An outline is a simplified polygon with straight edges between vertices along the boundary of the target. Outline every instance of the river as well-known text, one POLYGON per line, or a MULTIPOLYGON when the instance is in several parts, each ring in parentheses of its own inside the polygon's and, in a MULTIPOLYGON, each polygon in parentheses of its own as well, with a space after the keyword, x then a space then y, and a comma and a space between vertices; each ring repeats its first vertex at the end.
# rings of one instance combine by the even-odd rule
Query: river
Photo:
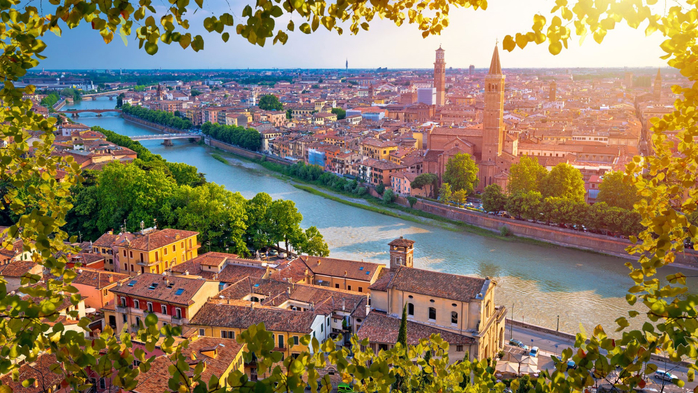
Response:
MULTIPOLYGON (((166 147, 159 141, 143 141, 143 145, 169 161, 186 163, 195 166, 206 175, 207 180, 220 184, 249 198, 260 192, 265 192, 276 198, 292 199, 304 217, 303 226, 318 226, 330 248, 332 257, 357 260, 364 260, 387 264, 389 260, 388 242, 400 236, 415 240, 415 267, 451 273, 494 277, 498 286, 496 296, 497 304, 505 305, 509 310, 508 317, 556 329, 558 315, 561 331, 578 332, 580 323, 590 332, 599 323, 611 332, 616 329, 615 318, 626 315, 631 308, 625 300, 626 291, 633 285, 623 259, 550 245, 541 245, 518 241, 504 241, 496 238, 449 230, 426 224, 417 224, 346 205, 305 192, 278 178, 261 166, 245 161, 233 160, 233 165, 226 165, 213 158, 211 148, 175 139, 174 146, 166 147)), ((153 133, 112 114, 97 117, 86 113, 76 120, 89 126, 99 126, 127 136, 144 135, 153 133)), ((83 101, 68 108, 73 109, 113 108, 116 101, 101 98, 96 101, 83 101)), ((688 288, 698 292, 698 278, 689 278, 688 288)), ((664 268, 658 274, 663 277, 679 270, 675 268, 664 268)), ((630 320, 631 327, 639 328, 645 320, 630 320)))

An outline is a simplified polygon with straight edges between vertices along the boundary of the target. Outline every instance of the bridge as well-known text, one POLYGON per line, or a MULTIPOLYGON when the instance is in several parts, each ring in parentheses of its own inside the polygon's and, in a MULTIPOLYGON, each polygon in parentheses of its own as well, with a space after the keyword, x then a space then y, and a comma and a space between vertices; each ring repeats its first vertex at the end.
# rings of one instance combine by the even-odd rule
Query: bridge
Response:
POLYGON ((172 146, 172 140, 177 139, 200 139, 202 135, 194 133, 178 133, 174 134, 158 134, 148 135, 134 136, 129 138, 134 141, 155 140, 163 140, 163 144, 167 146, 172 146))
POLYGON ((106 96, 111 98, 112 99, 118 96, 119 94, 127 92, 130 89, 122 89, 118 90, 115 90, 97 93, 82 95, 83 100, 86 100, 84 99, 90 100, 97 97, 102 97, 106 96))
POLYGON ((102 113, 112 112, 117 113, 121 113, 121 109, 117 109, 116 108, 112 109, 81 109, 73 110, 57 111, 57 113, 64 114, 69 114, 73 117, 79 117, 80 112, 81 113, 93 113, 97 114, 98 117, 102 117, 102 113))

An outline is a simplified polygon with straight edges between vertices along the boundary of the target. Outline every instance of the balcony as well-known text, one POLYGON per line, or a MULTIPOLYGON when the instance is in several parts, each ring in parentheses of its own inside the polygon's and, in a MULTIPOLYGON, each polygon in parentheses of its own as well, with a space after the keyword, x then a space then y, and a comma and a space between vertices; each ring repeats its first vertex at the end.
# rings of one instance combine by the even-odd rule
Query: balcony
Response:
POLYGON ((180 317, 172 316, 171 319, 171 323, 174 325, 182 325, 186 324, 186 320, 185 319, 180 317))
POLYGON ((119 313, 126 313, 128 309, 127 307, 120 306, 116 306, 115 309, 116 312, 119 313))

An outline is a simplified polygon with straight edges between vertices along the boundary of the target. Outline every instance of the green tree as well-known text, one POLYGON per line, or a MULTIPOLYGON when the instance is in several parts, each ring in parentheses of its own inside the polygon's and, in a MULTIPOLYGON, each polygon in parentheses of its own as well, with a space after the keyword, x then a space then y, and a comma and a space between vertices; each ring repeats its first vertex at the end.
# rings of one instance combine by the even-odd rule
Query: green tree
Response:
POLYGON ((554 167, 542 180, 540 186, 540 191, 544 198, 549 197, 555 197, 564 198, 580 202, 584 201, 586 192, 582 175, 579 170, 566 163, 560 163, 554 167))
POLYGON ((456 204, 461 205, 467 200, 467 194, 465 190, 458 190, 453 193, 451 200, 456 203, 456 204))
POLYGON ((440 188, 439 191, 439 200, 443 203, 448 204, 451 199, 452 194, 452 190, 450 184, 448 183, 443 183, 440 188))
POLYGON ((379 183, 375 188, 378 194, 383 195, 383 194, 385 191, 385 185, 383 183, 379 183))
POLYGON ((418 201, 416 197, 412 196, 409 196, 405 199, 407 199, 410 205, 410 208, 413 208, 417 201, 418 201))
POLYGON ((337 119, 340 120, 346 118, 346 112, 344 109, 337 107, 333 108, 331 110, 332 113, 337 115, 337 119))
POLYGON ((262 96, 259 101, 258 105, 260 109, 264 110, 279 111, 283 110, 283 104, 279 101, 278 97, 272 94, 268 94, 262 96))
POLYGON ((418 189, 422 189, 426 186, 431 186, 430 196, 433 196, 433 192, 437 189, 438 182, 439 180, 437 175, 430 173, 422 173, 417 176, 411 183, 411 188, 418 189))
POLYGON ((300 225, 303 217, 296 207, 294 202, 289 200, 274 200, 267 211, 268 218, 272 225, 269 236, 274 245, 284 241, 286 252, 288 252, 290 243, 292 239, 297 239, 301 230, 300 225))
POLYGON ((505 206, 507 212, 518 218, 531 219, 539 219, 539 205, 540 207, 542 197, 540 192, 533 191, 524 192, 520 191, 511 195, 510 195, 505 206))
POLYGON ((521 191, 525 192, 530 191, 540 191, 540 185, 542 180, 547 174, 547 170, 539 164, 536 157, 521 156, 519 162, 519 163, 512 165, 509 171, 508 185, 507 185, 509 194, 513 194, 521 191))
POLYGON ((478 168, 475 162, 469 154, 459 153, 454 156, 449 158, 443 178, 443 182, 450 184, 454 192, 462 190, 469 194, 472 192, 478 181, 477 176, 478 172, 478 168))
POLYGON ((484 190, 482 197, 483 206, 484 210, 491 212, 498 212, 504 210, 507 201, 507 197, 502 191, 501 187, 496 184, 489 184, 484 190))
POLYGON ((608 172, 603 175, 602 181, 599 187, 599 191, 596 202, 606 202, 609 206, 613 206, 628 210, 633 209, 633 205, 639 201, 638 191, 635 185, 629 181, 625 180, 626 175, 622 172, 617 171, 615 172, 608 172))
POLYGON ((179 185, 188 185, 192 187, 197 187, 206 183, 205 174, 198 172, 197 167, 182 163, 172 163, 168 162, 167 166, 172 176, 179 185))
POLYGON ((383 194, 383 203, 387 204, 391 204, 392 203, 396 200, 397 196, 395 194, 392 190, 393 189, 386 189, 383 194))
POLYGON ((117 102, 116 106, 117 108, 121 108, 123 105, 123 101, 125 97, 125 95, 124 93, 120 93, 117 97, 117 102))
POLYGON ((304 231, 299 231, 297 238, 293 240, 292 245, 299 253, 315 256, 319 256, 324 257, 329 256, 330 252, 329 248, 323 236, 315 226, 312 226, 304 231))
POLYGON ((222 186, 212 183, 208 183, 198 187, 181 186, 173 197, 171 204, 173 213, 169 220, 175 227, 199 232, 201 244, 208 244, 215 251, 224 251, 228 248, 232 252, 242 255, 249 254, 244 236, 247 228, 246 222, 247 216, 245 209, 245 200, 240 193, 234 193, 227 190, 222 186))

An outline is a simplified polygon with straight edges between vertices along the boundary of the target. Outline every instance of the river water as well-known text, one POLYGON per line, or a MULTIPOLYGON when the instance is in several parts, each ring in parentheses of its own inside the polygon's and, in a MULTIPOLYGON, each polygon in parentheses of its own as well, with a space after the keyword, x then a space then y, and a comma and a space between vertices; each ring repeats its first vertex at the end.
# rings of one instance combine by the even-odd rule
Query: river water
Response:
MULTIPOLYGON (((555 328, 559 317, 560 331, 577 332, 581 322, 589 333, 593 327, 600 324, 610 332, 616 329, 615 318, 626 315, 631 308, 625 301, 626 290, 634 284, 627 275, 629 271, 623 259, 560 247, 509 241, 462 232, 456 232, 426 224, 417 224, 346 205, 305 192, 278 178, 264 168, 246 161, 233 160, 233 165, 227 165, 218 161, 211 156, 213 149, 175 139, 174 146, 166 147, 159 141, 143 141, 144 146, 171 162, 182 162, 195 166, 206 175, 207 180, 220 184, 249 198, 260 192, 265 192, 276 198, 292 199, 304 217, 303 226, 318 226, 330 248, 332 257, 385 263, 389 261, 388 242, 400 236, 415 240, 415 267, 451 273, 494 277, 498 284, 496 295, 497 304, 504 305, 509 309, 509 318, 555 328)), ((77 121, 90 126, 99 126, 127 136, 147 135, 153 132, 110 114, 98 117, 85 113, 77 121)), ((87 101, 72 105, 70 109, 114 108, 115 102, 101 97, 98 101, 87 101)), ((689 289, 698 292, 698 278, 689 278, 689 289)), ((676 272, 676 268, 664 268, 658 274, 663 277, 676 272)), ((630 320, 631 326, 638 329, 645 320, 630 320)))

